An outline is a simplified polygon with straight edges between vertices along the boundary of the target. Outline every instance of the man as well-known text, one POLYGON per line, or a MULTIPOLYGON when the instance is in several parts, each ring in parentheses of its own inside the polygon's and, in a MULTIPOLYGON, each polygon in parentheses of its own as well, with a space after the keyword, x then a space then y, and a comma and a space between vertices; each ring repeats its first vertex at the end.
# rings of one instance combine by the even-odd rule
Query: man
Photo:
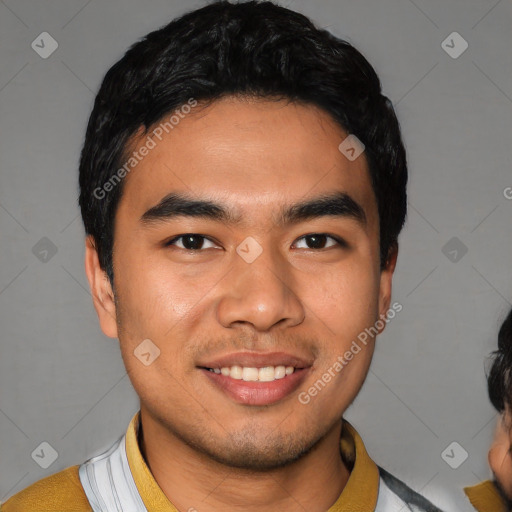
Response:
POLYGON ((488 460, 494 476, 493 482, 489 480, 472 487, 468 487, 464 490, 473 506, 480 512, 512 512, 512 383, 511 379, 512 363, 512 308, 501 327, 498 336, 498 349, 494 353, 494 359, 488 377, 488 387, 489 397, 493 405, 500 414, 496 427, 494 439, 488 454, 488 460))
POLYGON ((397 258, 397 238, 406 217, 406 159, 397 119, 372 67, 354 47, 317 28, 304 16, 268 2, 232 4, 219 1, 184 16, 135 44, 105 76, 90 118, 80 164, 80 205, 87 235, 85 267, 103 333, 119 339, 123 360, 140 402, 140 412, 133 417, 126 434, 106 453, 35 484, 6 502, 2 510, 101 511, 362 511, 435 511, 439 510, 370 460, 360 436, 342 416, 362 387, 372 358, 375 336, 401 305, 391 305, 391 284, 397 258))

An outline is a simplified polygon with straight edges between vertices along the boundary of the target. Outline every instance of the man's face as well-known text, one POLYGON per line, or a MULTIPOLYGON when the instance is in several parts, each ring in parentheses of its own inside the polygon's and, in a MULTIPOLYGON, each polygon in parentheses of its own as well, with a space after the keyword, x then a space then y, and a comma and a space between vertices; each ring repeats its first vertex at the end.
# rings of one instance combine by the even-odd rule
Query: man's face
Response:
MULTIPOLYGON (((332 369, 364 329, 372 326, 389 307, 393 264, 381 273, 379 262, 379 218, 364 154, 350 162, 337 148, 347 135, 326 113, 314 107, 278 101, 225 98, 189 114, 153 148, 127 177, 116 217, 113 256, 116 304, 95 302, 104 334, 119 337, 123 359, 141 403, 141 410, 172 436, 211 458, 232 466, 263 469, 285 464, 302 455, 335 427, 364 382, 374 348, 370 341, 338 372, 332 369), (231 218, 214 218, 219 209, 195 206, 193 216, 188 207, 170 215, 170 208, 155 209, 141 218, 170 194, 178 194, 190 200, 214 203, 231 213, 231 218), (147 338, 160 349, 160 356, 147 366, 133 352, 147 338), (337 195, 339 200, 326 209, 321 203, 301 216, 296 209, 283 214, 294 205, 337 195), (304 405, 298 399, 330 370, 331 379, 304 405), (279 366, 295 366, 293 374, 283 376, 279 366)), ((134 145, 134 150, 147 140, 143 135, 134 145)))

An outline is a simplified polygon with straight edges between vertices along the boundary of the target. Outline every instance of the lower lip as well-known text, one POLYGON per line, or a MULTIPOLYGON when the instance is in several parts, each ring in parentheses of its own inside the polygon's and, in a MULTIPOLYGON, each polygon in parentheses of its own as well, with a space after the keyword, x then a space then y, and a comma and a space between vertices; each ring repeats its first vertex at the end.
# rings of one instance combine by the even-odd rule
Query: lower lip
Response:
POLYGON ((309 368, 296 369, 293 373, 283 378, 268 382, 250 381, 239 380, 201 368, 201 370, 212 383, 237 403, 248 405, 269 405, 278 402, 292 393, 298 388, 308 374, 309 368))

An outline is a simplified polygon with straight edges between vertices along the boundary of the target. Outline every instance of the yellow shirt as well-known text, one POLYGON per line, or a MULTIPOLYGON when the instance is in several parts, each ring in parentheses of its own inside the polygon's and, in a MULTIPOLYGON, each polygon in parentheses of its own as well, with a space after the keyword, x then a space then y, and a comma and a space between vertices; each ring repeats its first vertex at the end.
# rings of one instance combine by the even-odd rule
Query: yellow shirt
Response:
POLYGON ((464 491, 474 508, 479 512, 507 512, 506 507, 498 491, 492 482, 488 480, 474 486, 464 488, 464 491))
MULTIPOLYGON (((58 473, 38 481, 12 497, 0 506, 1 512, 92 512, 79 478, 78 466, 72 466, 58 473)), ((368 455, 362 440, 354 428, 344 419, 340 443, 340 451, 347 466, 352 467, 349 479, 339 498, 327 512, 368 512, 374 510, 377 502, 379 483, 378 467, 368 455)), ((133 416, 126 433, 126 449, 128 461, 136 486, 148 512, 178 512, 157 484, 145 462, 138 445, 137 438, 140 411, 133 416)))

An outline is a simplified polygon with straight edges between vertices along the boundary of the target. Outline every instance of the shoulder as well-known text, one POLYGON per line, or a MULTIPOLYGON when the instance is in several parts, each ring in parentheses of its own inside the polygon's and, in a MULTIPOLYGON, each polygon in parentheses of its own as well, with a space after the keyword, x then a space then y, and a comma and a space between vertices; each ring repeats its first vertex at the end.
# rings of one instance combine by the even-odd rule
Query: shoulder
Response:
POLYGON ((378 506, 376 510, 388 511, 395 510, 391 505, 401 505, 400 510, 406 510, 414 512, 442 512, 441 510, 419 494, 414 491, 403 482, 398 479, 379 466, 379 473, 381 480, 381 485, 379 491, 379 501, 382 501, 383 506, 379 509, 378 506))
POLYGON ((72 466, 60 472, 42 479, 36 482, 13 496, 4 503, 0 505, 1 512, 32 512, 36 510, 39 512, 61 512, 65 510, 67 512, 93 512, 91 508, 79 479, 78 466, 72 466))

